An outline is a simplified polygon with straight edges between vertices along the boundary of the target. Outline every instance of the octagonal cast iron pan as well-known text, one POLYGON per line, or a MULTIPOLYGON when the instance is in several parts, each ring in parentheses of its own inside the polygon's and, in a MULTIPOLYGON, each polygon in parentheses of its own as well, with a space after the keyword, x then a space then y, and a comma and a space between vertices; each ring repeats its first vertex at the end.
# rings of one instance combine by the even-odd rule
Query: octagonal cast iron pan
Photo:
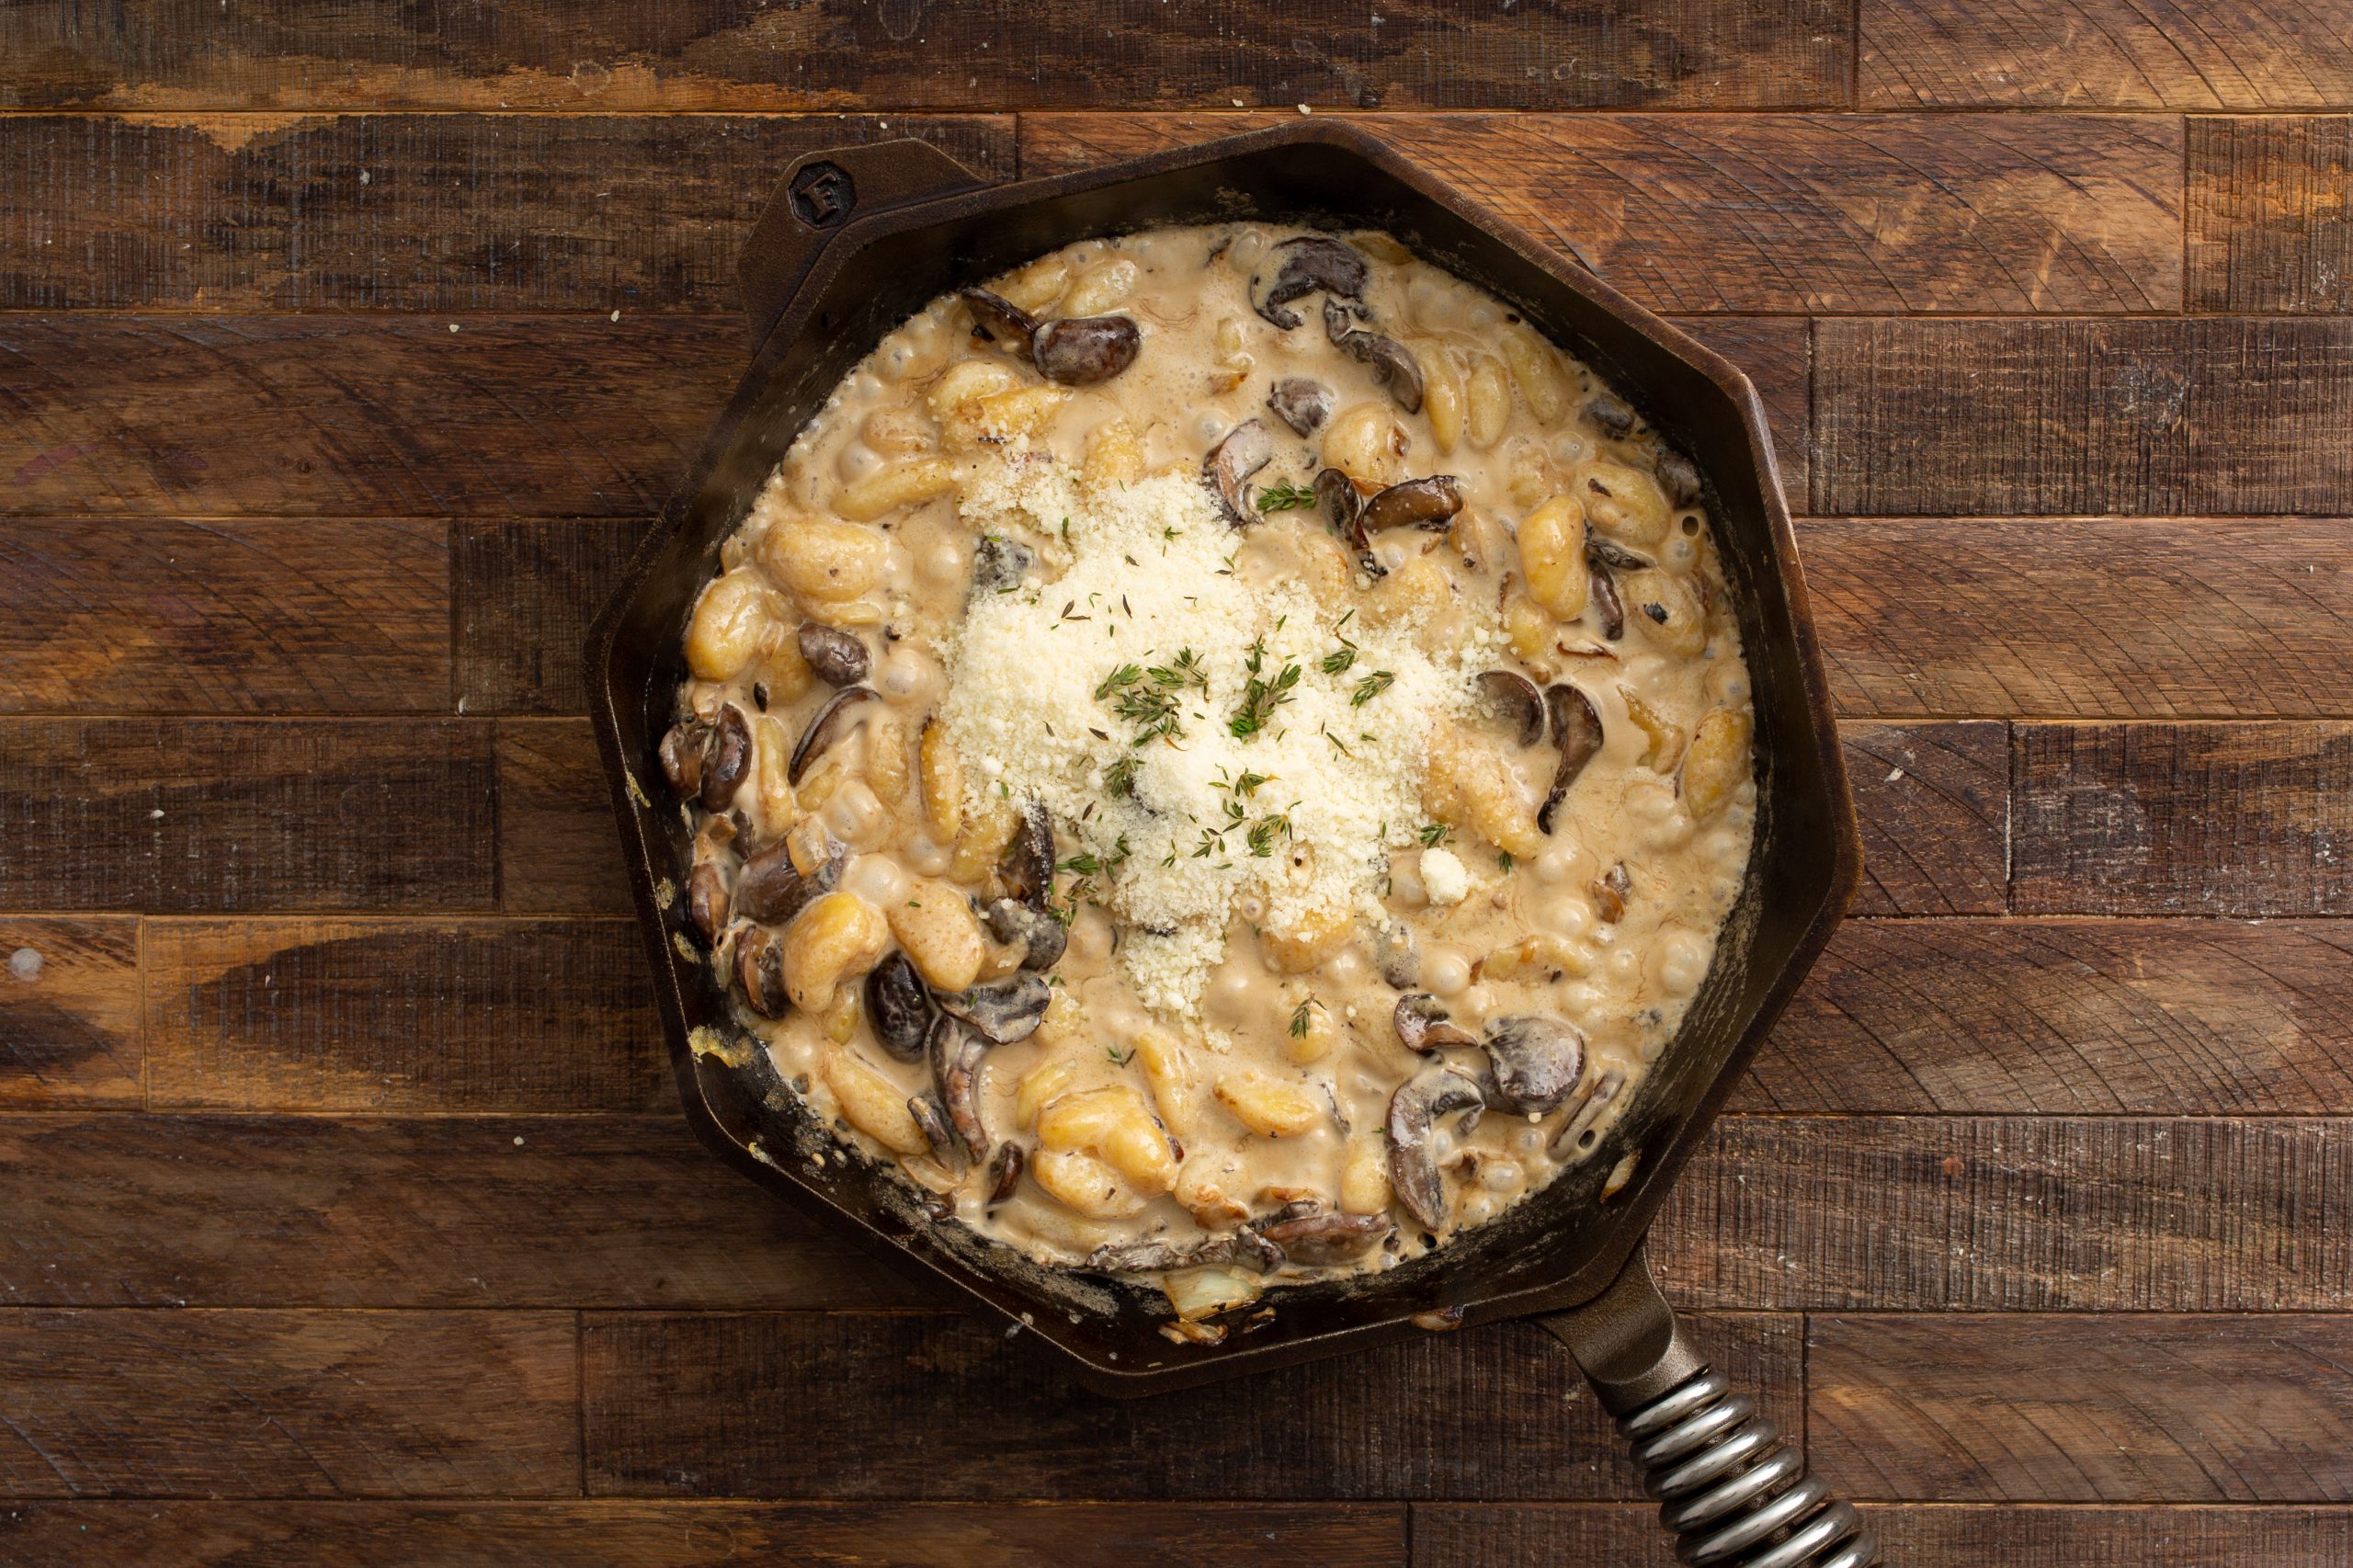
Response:
POLYGON ((1856 828, 1788 517, 1756 392, 1736 369, 1358 130, 1322 118, 1069 176, 990 187, 930 145, 908 140, 808 154, 792 165, 747 243, 741 271, 754 355, 748 372, 587 640, 586 682, 688 1120, 713 1153, 797 1206, 1033 1331, 1091 1388, 1118 1396, 1159 1392, 1405 1337, 1430 1323, 1466 1325, 1531 1314, 1566 1344, 1628 1439, 1687 1561, 1748 1568, 1860 1568, 1877 1559, 1874 1540, 1699 1352, 1652 1280, 1640 1244, 1666 1189, 1842 915, 1860 876, 1856 828), (728 537, 801 427, 881 337, 936 297, 1085 237, 1246 218, 1313 229, 1381 228, 1434 263, 1483 286, 1608 378, 1705 475, 1708 508, 1735 598, 1754 688, 1759 784, 1756 840, 1744 887, 1688 1018, 1598 1148, 1543 1190, 1428 1255, 1372 1277, 1280 1290, 1271 1316, 1236 1327, 1221 1346, 1169 1343, 1158 1295, 1033 1263, 958 1225, 932 1225, 909 1183, 843 1149, 745 1036, 718 976, 694 944, 676 885, 692 837, 655 757, 683 675, 682 628, 728 537), (1632 1177, 1604 1199, 1603 1176, 1631 1155, 1632 1177))

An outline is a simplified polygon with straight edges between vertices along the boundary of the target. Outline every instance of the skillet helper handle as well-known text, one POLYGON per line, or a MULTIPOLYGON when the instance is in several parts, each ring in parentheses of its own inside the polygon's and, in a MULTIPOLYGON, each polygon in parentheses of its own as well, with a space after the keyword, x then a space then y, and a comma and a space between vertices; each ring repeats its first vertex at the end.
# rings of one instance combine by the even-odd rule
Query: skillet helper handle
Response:
POLYGON ((1679 1561, 1707 1568, 1869 1568, 1880 1561, 1876 1540, 1851 1505, 1833 1497, 1824 1482, 1807 1477, 1803 1458, 1783 1445, 1774 1426, 1708 1363, 1653 1279, 1643 1249, 1638 1247, 1615 1283, 1583 1308, 1537 1320, 1567 1346, 1643 1468, 1645 1491, 1661 1503, 1661 1524, 1676 1537, 1679 1561))
POLYGON ((983 187, 988 182, 938 148, 912 138, 823 150, 805 153, 789 167, 745 244, 737 267, 743 304, 755 351, 789 308, 799 287, 836 232, 849 222, 914 203, 983 187))

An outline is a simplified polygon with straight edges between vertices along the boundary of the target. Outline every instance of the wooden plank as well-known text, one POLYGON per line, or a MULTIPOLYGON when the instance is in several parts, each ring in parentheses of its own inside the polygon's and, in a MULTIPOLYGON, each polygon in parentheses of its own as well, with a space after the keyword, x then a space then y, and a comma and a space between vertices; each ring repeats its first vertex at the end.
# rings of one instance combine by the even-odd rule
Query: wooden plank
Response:
POLYGON ((1854 905, 1856 913, 1927 915, 2000 913, 2006 905, 2010 769, 2007 726, 1995 722, 1924 722, 1912 724, 1842 723, 1840 729, 1865 856, 1864 882, 1854 905))
POLYGON ((593 733, 583 721, 502 721, 497 727, 496 752, 500 796, 500 875, 503 907, 512 912, 632 914, 635 908, 623 863, 610 796, 593 733))
POLYGON ((0 918, 0 1107, 17 1108, 82 1106, 138 1106, 144 1091, 139 921, 121 917, 0 918))
POLYGON ((646 529, 636 518, 460 523, 454 529, 451 573, 455 603, 456 686, 466 712, 580 712, 586 705, 580 662, 586 627, 612 596, 625 564, 646 529))
POLYGON ((0 227, 28 239, 0 279, 0 306, 18 309, 182 307, 210 310, 727 310, 736 303, 736 254, 784 166, 808 150, 915 136, 933 142, 984 176, 1011 175, 1015 142, 1010 117, 475 115, 225 116, 17 116, 0 122, 0 227))
POLYGON ((713 1161, 676 1117, 466 1118, 63 1115, 0 1116, 0 1168, 8 1171, 8 1244, 0 1247, 0 1300, 15 1304, 379 1307, 857 1307, 939 1303, 942 1296, 874 1262, 835 1230, 819 1228, 713 1161))
MULTIPOLYGON (((1921 1505, 1871 1504, 1862 1508, 1889 1563, 2001 1564, 2005 1568, 2213 1568, 2219 1564, 2263 1564, 2267 1568, 2340 1568, 2353 1558, 2353 1510, 2333 1506, 2160 1506, 1921 1505)), ((1666 1563, 1671 1558, 1654 1507, 1622 1505, 1419 1505, 1412 1508, 1415 1568, 1483 1568, 1500 1563, 1666 1563)))
POLYGON ((1973 714, 2050 718, 2339 717, 2353 715, 2353 683, 2341 654, 2353 634, 2353 574, 2346 570, 2347 519, 1848 519, 1810 520, 1800 528, 1804 562, 1839 712, 1851 717, 1973 714))
POLYGON ((1842 926, 1734 1097, 1735 1108, 1788 1113, 2130 1115, 2329 1115, 2353 1103, 2353 931, 2336 922, 2112 921, 1854 920, 1842 926))
POLYGON ((1731 361, 1754 383, 1766 413, 1785 496, 1792 511, 1804 511, 1810 492, 1811 337, 1808 323, 1799 319, 1700 315, 1676 317, 1672 323, 1731 361))
POLYGON ((2100 1321, 2062 1316, 1813 1318, 1809 1335, 1809 1412, 1813 1460, 1860 1495, 1955 1501, 2345 1502, 2353 1483, 2343 1452, 2353 1433, 2353 1395, 2341 1372, 2353 1346, 2353 1321, 2336 1314, 2240 1318, 2134 1314, 2100 1321))
POLYGON ((426 108, 587 109, 1029 108, 1054 105, 1228 104, 1566 107, 1636 103, 1724 107, 1846 103, 1851 60, 1849 10, 1829 0, 1698 1, 1628 13, 1542 7, 1483 13, 1418 0, 1370 11, 1342 0, 1303 0, 1274 13, 1248 0, 1055 0, 919 7, 833 6, 747 11, 618 0, 532 8, 527 19, 373 4, 237 12, 199 22, 156 0, 133 0, 99 25, 59 0, 32 0, 0 17, 0 54, 12 60, 10 101, 22 106, 182 108, 426 108))
POLYGON ((153 912, 488 908, 494 901, 494 859, 489 726, 448 721, 242 721, 125 718, 0 720, 0 831, 10 849, 0 860, 0 909, 142 909, 153 912))
POLYGON ((159 920, 147 924, 148 1101, 153 1108, 252 1111, 655 1111, 676 1104, 637 928, 625 921, 360 921, 308 919, 159 920))
MULTIPOLYGON (((1497 1325, 1254 1376, 1249 1382, 1122 1402, 1079 1391, 1034 1346, 976 1320, 933 1316, 598 1314, 584 1319, 585 1437, 589 1493, 814 1495, 841 1499, 1071 1495, 1121 1499, 1194 1494, 1256 1499, 1449 1497, 1639 1497, 1638 1475, 1563 1347, 1532 1324, 1497 1325), (885 1422, 895 1439, 887 1445, 843 1444, 822 1436, 885 1422), (988 1441, 970 1440, 972 1413, 987 1412, 988 1441), (1239 1407, 1252 1428, 1247 1443, 1232 1440, 1239 1407)), ((1798 1326, 1788 1317, 1736 1316, 1695 1320, 1702 1346, 1776 1417, 1795 1423, 1799 1399, 1798 1326)))
POLYGON ((1653 1231, 1653 1252, 1678 1302, 1746 1310, 2341 1312, 2353 1298, 2353 1243, 2344 1221, 2353 1164, 2344 1120, 2096 1119, 1728 1117, 1679 1180, 1653 1231))
POLYGON ((11 1496, 334 1496, 531 1495, 577 1491, 576 1345, 572 1314, 63 1311, 0 1309, 0 1414, 11 1440, 0 1443, 0 1488, 11 1496))
POLYGON ((623 316, 465 317, 452 335, 449 316, 0 315, 0 470, 19 512, 74 515, 439 517, 534 515, 652 516, 722 408, 747 360, 741 321, 733 316, 669 317, 623 312, 623 316))
POLYGON ((2047 107, 2204 109, 2335 107, 2353 97, 2353 35, 2328 6, 2262 5, 2234 7, 2226 19, 2195 6, 2132 0, 1861 0, 1859 101, 1866 108, 2047 107))
POLYGON ((1310 1568, 1377 1568, 1407 1562, 1404 1506, 1238 1504, 1195 1501, 1137 1504, 1006 1503, 901 1505, 601 1500, 534 1503, 190 1503, 38 1502, 10 1506, 0 1517, 0 1556, 11 1562, 84 1560, 216 1568, 311 1568, 392 1562, 449 1563, 529 1562, 545 1568, 696 1568, 723 1561, 788 1562, 815 1568, 1068 1568, 1072 1563, 1148 1562, 1158 1568, 1227 1568, 1279 1551, 1281 1562, 1310 1568))
POLYGON ((2346 193, 2353 184, 2353 117, 2321 118, 2197 118, 2188 121, 2187 241, 2188 290, 2191 308, 2229 311, 2343 312, 2353 309, 2353 213, 2346 193))
POLYGON ((2353 512, 2353 321, 2215 318, 2188 320, 2034 321, 1826 320, 1814 324, 1813 511, 1884 515, 2256 514, 2353 512))
MULTIPOLYGON (((2092 312, 2175 310, 2180 305, 2181 125, 2173 118, 2031 116, 1980 117, 1468 115, 1368 117, 1363 122, 1419 163, 1540 235, 1649 307, 1676 312, 2092 312)), ((1020 149, 1024 171, 1053 172, 1199 140, 1228 126, 1223 116, 1024 115, 1020 149)))
POLYGON ((2336 915, 2353 911, 2353 869, 2342 848, 2353 840, 2353 723, 2247 723, 2234 724, 2020 725, 2016 730, 2014 905, 2021 913, 2242 915, 2336 915))
POLYGON ((188 522, 174 520, 0 518, 0 711, 60 713, 81 710, 247 713, 414 711, 446 709, 450 681, 448 529, 431 521, 188 522))

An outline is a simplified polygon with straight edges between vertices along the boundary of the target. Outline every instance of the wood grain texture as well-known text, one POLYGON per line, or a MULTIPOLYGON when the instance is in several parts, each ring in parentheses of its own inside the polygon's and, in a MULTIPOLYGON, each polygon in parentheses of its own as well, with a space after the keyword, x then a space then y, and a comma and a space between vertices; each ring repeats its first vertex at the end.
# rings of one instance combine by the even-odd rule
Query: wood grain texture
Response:
POLYGON ((60 0, 35 0, 8 11, 0 43, 13 68, 6 104, 180 108, 431 108, 578 109, 1029 108, 1051 105, 1228 104, 1561 107, 1638 103, 1720 106, 1845 103, 1851 62, 1849 12, 1828 0, 1684 0, 1664 6, 1527 6, 1495 13, 1419 0, 1367 9, 1340 0, 1307 0, 1272 12, 1247 0, 1127 1, 868 6, 847 0, 767 10, 686 0, 528 6, 484 16, 371 3, 216 16, 172 0, 139 0, 96 19, 60 0))
POLYGON ((368 1568, 389 1562, 473 1568, 525 1562, 539 1568, 701 1568, 716 1562, 791 1563, 798 1568, 1048 1568, 1131 1561, 1164 1568, 1214 1568, 1274 1560, 1308 1568, 1402 1568, 1407 1560, 1404 1506, 1184 1503, 848 1505, 677 1501, 595 1500, 532 1503, 186 1503, 40 1502, 0 1506, 0 1564, 85 1560, 199 1568, 368 1568))
POLYGON ((1848 717, 1976 714, 2052 718, 2342 717, 2353 714, 2353 681, 2340 653, 2353 634, 2353 574, 2347 574, 2347 519, 1861 519, 1809 520, 1799 533, 1837 710, 1848 717))
POLYGON ((676 1104, 639 936, 633 923, 485 920, 376 922, 303 920, 159 920, 147 924, 146 974, 149 1104, 152 1108, 252 1111, 654 1111, 676 1104))
POLYGON ((139 1312, 7 1310, 0 1316, 0 1489, 12 1496, 271 1496, 523 1495, 577 1493, 576 1345, 571 1314, 139 1312))
POLYGON ((415 711, 446 709, 450 680, 448 534, 441 523, 418 521, 190 522, 172 520, 10 517, 0 521, 0 711, 63 713, 79 710, 245 713, 415 711))
POLYGON ((1800 319, 1699 315, 1676 317, 1672 323, 1733 363, 1751 381, 1765 409, 1785 497, 1793 513, 1804 511, 1810 492, 1811 335, 1808 324, 1800 319))
POLYGON ((2353 1242, 2343 1221, 2353 1169, 2345 1121, 2277 1119, 1726 1118, 1677 1183, 1652 1233, 1652 1250, 1677 1301, 1745 1310, 2341 1312, 2353 1299, 2353 1242))
MULTIPOLYGON (((2353 1511, 2335 1506, 2165 1506, 1909 1505, 1869 1504, 1862 1510, 1889 1563, 2014 1568, 2217 1568, 2225 1563, 2268 1568, 2340 1568, 2353 1558, 2353 1511)), ((1506 1563, 1666 1563, 1672 1559, 1653 1507, 1620 1505, 1417 1505, 1412 1510, 1415 1568, 1489 1568, 1506 1563)))
POLYGON ((2353 117, 2196 118, 2188 122, 2187 294, 2192 308, 2228 311, 2342 312, 2353 309, 2353 117))
POLYGON ((488 726, 440 721, 233 721, 121 718, 0 720, 0 828, 11 848, 0 860, 0 909, 144 909, 152 912, 489 908, 494 899, 492 775, 488 726))
POLYGON ((2336 1314, 2230 1319, 2137 1315, 2096 1322, 2069 1317, 1820 1317, 1810 1321, 1808 1399, 1813 1458, 1860 1496, 1957 1501, 2346 1502, 2353 1479, 2343 1454, 2353 1431, 2353 1393, 2342 1373, 2353 1346, 2353 1322, 2336 1314))
POLYGON ((2337 10, 2325 0, 2277 0, 2219 11, 2182 0, 1861 0, 1859 90, 1861 105, 1874 108, 2071 107, 2203 109, 2332 107, 2353 98, 2353 39, 2337 10))
POLYGON ((495 748, 500 800, 499 862, 503 907, 510 912, 633 914, 635 907, 622 861, 619 832, 594 735, 585 721, 503 721, 498 724, 495 748))
POLYGON ((2353 843, 2353 723, 2237 723, 2017 726, 2013 902, 2020 913, 2242 915, 2336 915, 2353 911, 2353 868, 2345 852, 2353 843))
POLYGON ((1841 927, 1734 1096, 1734 1108, 1790 1113, 2097 1115, 2331 1115, 2353 1103, 2353 929, 2336 922, 2114 921, 2099 920, 1851 920, 1841 927))
POLYGON ((580 665, 586 628, 612 596, 623 568, 647 528, 635 518, 460 523, 453 530, 451 574, 455 607, 456 687, 468 713, 582 711, 587 700, 580 665))
POLYGON ((84 1106, 136 1106, 142 1101, 143 1074, 139 921, 125 917, 0 918, 0 1107, 14 1108, 84 1106))
MULTIPOLYGON (((1337 1360, 1262 1373, 1248 1382, 1121 1403, 1075 1389, 1039 1347, 974 1320, 931 1316, 596 1314, 584 1320, 585 1437, 590 1494, 683 1494, 890 1498, 1069 1495, 1118 1499, 1193 1494, 1269 1500, 1306 1497, 1638 1497, 1638 1476, 1564 1351, 1539 1327, 1523 1323, 1419 1339, 1337 1360), (965 1428, 974 1412, 987 1412, 988 1441, 973 1442, 965 1428), (839 1433, 881 1431, 889 1442, 835 1441, 839 1433)), ((1792 1318, 1740 1315, 1696 1321, 1701 1346, 1779 1420, 1798 1420, 1800 1330, 1792 1318)))
MULTIPOLYGON (((1363 122, 1417 162, 1538 234, 1640 301, 1657 310, 1688 312, 2168 311, 2180 305, 2181 128, 2172 118, 1753 116, 1372 116, 1363 122)), ((1221 116, 1024 115, 1021 124, 1023 169, 1052 172, 1199 140, 1229 126, 1221 116)))
POLYGON ((1814 324, 1813 511, 1883 515, 2342 514, 2353 510, 2353 322, 2211 318, 2043 321, 1824 320, 1814 324))
POLYGON ((675 1114, 635 1118, 324 1118, 45 1113, 0 1118, 0 1169, 8 1170, 8 1230, 0 1238, 0 1301, 23 1305, 151 1306, 802 1308, 938 1305, 940 1298, 867 1256, 838 1233, 810 1222, 712 1160, 675 1114))
POLYGON ((0 470, 17 512, 75 515, 365 517, 652 516, 657 509, 747 363, 741 322, 732 316, 666 317, 625 313, 516 318, 442 316, 32 314, 0 316, 0 470))
POLYGON ((1999 913, 2006 907, 2010 768, 2008 726, 1998 722, 1924 722, 1915 724, 1841 723, 1840 730, 1864 852, 1864 881, 1853 908, 1858 914, 1925 915, 1999 913))
POLYGON ((496 310, 733 309, 738 249, 785 165, 812 149, 915 136, 933 142, 985 177, 1012 174, 1013 125, 1006 118, 826 116, 20 116, 0 120, 0 228, 33 237, 0 276, 0 306, 23 309, 177 307, 208 310, 496 310))

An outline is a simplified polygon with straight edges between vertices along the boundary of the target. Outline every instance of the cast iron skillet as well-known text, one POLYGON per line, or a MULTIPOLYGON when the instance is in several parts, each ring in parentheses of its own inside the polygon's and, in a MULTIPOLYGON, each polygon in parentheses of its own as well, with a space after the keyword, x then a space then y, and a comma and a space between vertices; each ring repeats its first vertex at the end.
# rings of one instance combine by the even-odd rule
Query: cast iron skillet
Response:
POLYGON ((586 682, 688 1117, 707 1146, 764 1186, 1033 1329, 1090 1388, 1122 1396, 1172 1389, 1422 1333, 1413 1321, 1472 1324, 1536 1313, 1569 1347, 1636 1452, 1687 1561, 1751 1568, 1860 1567, 1877 1559, 1874 1540, 1700 1356, 1652 1281, 1640 1244, 1659 1201, 1847 905, 1860 872, 1857 834, 1788 517, 1755 390, 1731 365, 1352 127, 1319 119, 1074 175, 990 187, 929 145, 909 140, 811 154, 793 165, 747 244, 741 272, 755 354, 750 369, 587 641, 586 682), (676 883, 690 837, 654 756, 684 671, 680 635, 692 603, 763 481, 834 385, 888 331, 939 294, 1083 237, 1245 216, 1309 228, 1377 227, 1498 296, 1608 377, 1707 477, 1707 503, 1736 600, 1755 690, 1759 797, 1753 861, 1710 973, 1677 1035, 1594 1153, 1543 1191, 1431 1255, 1363 1280, 1286 1290, 1272 1318, 1212 1346, 1170 1344, 1158 1295, 1034 1265, 959 1226, 930 1226, 908 1184, 860 1161, 813 1157, 837 1145, 744 1040, 718 977, 692 944, 676 883), (1631 1154, 1632 1179, 1605 1201, 1602 1178, 1631 1154))

